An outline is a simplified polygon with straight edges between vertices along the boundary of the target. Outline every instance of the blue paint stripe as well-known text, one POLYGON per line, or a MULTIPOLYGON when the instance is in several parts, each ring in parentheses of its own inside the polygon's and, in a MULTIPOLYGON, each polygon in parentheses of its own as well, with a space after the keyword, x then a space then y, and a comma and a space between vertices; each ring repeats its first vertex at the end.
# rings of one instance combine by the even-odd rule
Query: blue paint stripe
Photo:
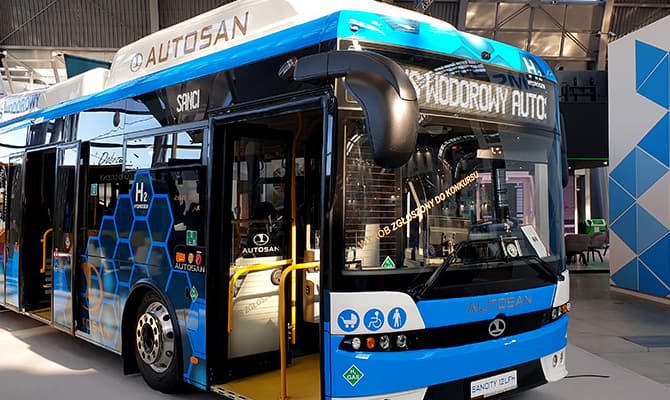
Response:
POLYGON ((547 309, 552 307, 555 290, 555 285, 549 285, 543 287, 518 291, 479 296, 449 299, 418 301, 417 306, 427 328, 439 327, 492 319, 501 314, 508 316, 518 315, 547 309))
MULTIPOLYGON (((454 55, 523 72, 529 72, 521 56, 528 59, 544 77, 553 82, 557 82, 555 75, 547 63, 537 56, 507 44, 461 31, 442 23, 438 25, 420 22, 415 29, 394 29, 389 24, 390 17, 377 14, 351 11, 342 11, 338 28, 338 37, 371 41, 390 44, 424 50, 447 55, 454 55), (482 54, 485 50, 491 55, 489 60, 483 59, 482 54), (354 31, 350 30, 352 25, 359 27, 354 31)), ((404 20, 397 23, 411 24, 416 25, 416 21, 404 20)))
POLYGON ((403 391, 430 386, 478 375, 538 359, 561 349, 567 345, 568 316, 566 315, 555 322, 531 332, 476 344, 449 348, 399 352, 354 353, 337 349, 342 337, 332 337, 330 347, 332 354, 332 393, 327 393, 333 397, 366 396, 403 391), (342 376, 354 364, 363 374, 363 378, 353 386, 342 376))
POLYGON ((323 329, 324 330, 323 337, 323 346, 324 350, 323 359, 323 375, 326 382, 323 382, 325 395, 329 395, 331 393, 332 389, 331 356, 332 346, 333 338, 330 333, 330 322, 323 322, 323 329))

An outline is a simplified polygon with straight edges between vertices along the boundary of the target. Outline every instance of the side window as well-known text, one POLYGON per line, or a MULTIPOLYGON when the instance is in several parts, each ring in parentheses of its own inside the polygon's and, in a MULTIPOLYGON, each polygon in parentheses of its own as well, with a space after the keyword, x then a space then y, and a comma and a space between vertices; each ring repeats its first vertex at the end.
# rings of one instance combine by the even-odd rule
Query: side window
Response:
POLYGON ((29 129, 29 133, 27 139, 27 146, 32 146, 55 143, 64 141, 66 137, 66 121, 69 121, 69 117, 65 117, 52 120, 31 126, 29 129))
POLYGON ((126 101, 123 100, 96 108, 90 109, 80 113, 76 125, 76 138, 83 141, 101 142, 113 137, 123 135, 125 127, 126 113, 125 105, 126 101))
POLYGON ((178 131, 162 134, 140 137, 127 140, 126 144, 125 163, 125 169, 130 170, 169 167, 181 165, 200 165, 202 156, 204 129, 200 128, 198 129, 178 131))
POLYGON ((3 133, 0 137, 0 157, 6 157, 12 154, 24 150, 27 139, 26 137, 28 129, 26 128, 18 128, 6 133, 3 133))
POLYGON ((113 214, 119 195, 128 193, 133 177, 133 173, 124 173, 122 169, 123 165, 122 155, 123 151, 122 139, 119 135, 114 137, 100 138, 90 143, 88 161, 89 167, 87 173, 87 187, 83 188, 85 211, 83 223, 88 232, 88 236, 93 236, 97 234, 104 216, 113 214))
POLYGON ((152 173, 153 186, 155 193, 167 195, 169 207, 162 207, 154 201, 154 211, 149 217, 149 222, 153 231, 152 234, 155 241, 162 241, 169 236, 168 243, 169 250, 172 251, 175 245, 205 246, 206 186, 206 174, 202 168, 159 171, 152 173))

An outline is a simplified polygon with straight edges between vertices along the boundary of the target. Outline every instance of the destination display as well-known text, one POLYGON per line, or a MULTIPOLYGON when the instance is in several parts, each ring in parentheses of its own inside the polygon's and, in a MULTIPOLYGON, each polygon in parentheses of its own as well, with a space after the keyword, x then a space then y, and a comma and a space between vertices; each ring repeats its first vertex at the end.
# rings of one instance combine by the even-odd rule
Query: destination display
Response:
POLYGON ((44 91, 44 90, 29 92, 8 96, 0 100, 0 122, 2 122, 22 116, 31 112, 37 110, 40 98, 44 91))
POLYGON ((541 78, 526 74, 513 74, 497 73, 488 75, 489 81, 471 79, 458 74, 425 69, 414 66, 403 66, 415 88, 420 108, 426 111, 446 112, 452 114, 464 114, 509 122, 538 125, 549 128, 555 125, 555 106, 553 94, 553 84, 545 81, 541 78))

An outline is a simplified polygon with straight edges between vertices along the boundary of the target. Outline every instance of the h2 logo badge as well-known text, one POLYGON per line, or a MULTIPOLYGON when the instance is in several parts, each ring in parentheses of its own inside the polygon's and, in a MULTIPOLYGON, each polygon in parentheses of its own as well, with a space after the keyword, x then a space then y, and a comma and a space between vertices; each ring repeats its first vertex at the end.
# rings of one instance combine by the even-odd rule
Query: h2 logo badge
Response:
POLYGON ((146 216, 152 199, 152 191, 151 179, 149 173, 145 171, 137 173, 133 184, 131 196, 133 203, 133 207, 137 216, 146 216))

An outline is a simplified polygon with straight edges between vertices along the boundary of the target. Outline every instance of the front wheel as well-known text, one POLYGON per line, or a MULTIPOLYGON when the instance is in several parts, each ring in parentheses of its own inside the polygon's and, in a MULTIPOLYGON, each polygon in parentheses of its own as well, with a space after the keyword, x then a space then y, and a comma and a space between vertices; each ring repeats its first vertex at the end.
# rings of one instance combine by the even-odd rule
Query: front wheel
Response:
POLYGON ((153 292, 146 295, 139 305, 137 314, 134 334, 135 342, 134 348, 137 365, 144 379, 150 387, 165 393, 173 393, 179 390, 181 383, 179 375, 177 357, 179 346, 176 340, 175 327, 167 307, 157 295, 153 292))

